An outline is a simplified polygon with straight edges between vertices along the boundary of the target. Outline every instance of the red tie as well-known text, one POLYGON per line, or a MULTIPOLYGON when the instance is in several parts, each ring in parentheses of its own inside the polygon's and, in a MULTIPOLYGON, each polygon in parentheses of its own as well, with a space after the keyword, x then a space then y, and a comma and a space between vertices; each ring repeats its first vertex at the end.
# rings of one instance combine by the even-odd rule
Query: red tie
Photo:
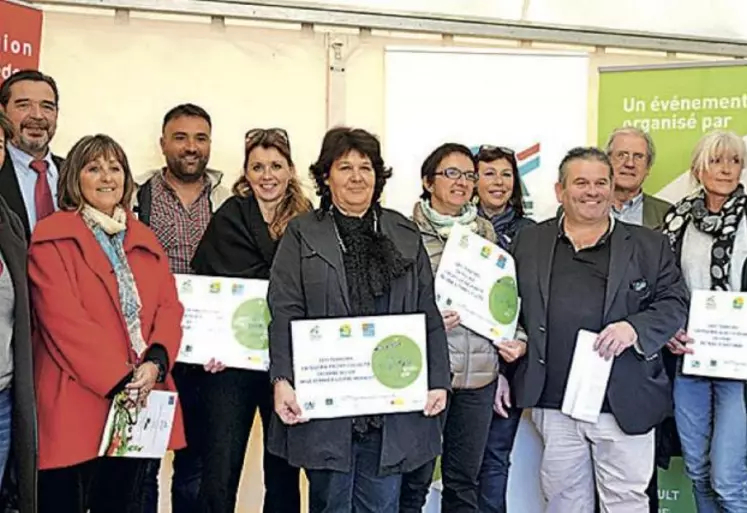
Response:
POLYGON ((54 212, 54 205, 51 190, 48 183, 47 176, 49 165, 47 161, 41 160, 35 160, 31 162, 30 166, 38 175, 36 180, 34 192, 34 200, 36 212, 36 220, 38 221, 46 217, 54 212))

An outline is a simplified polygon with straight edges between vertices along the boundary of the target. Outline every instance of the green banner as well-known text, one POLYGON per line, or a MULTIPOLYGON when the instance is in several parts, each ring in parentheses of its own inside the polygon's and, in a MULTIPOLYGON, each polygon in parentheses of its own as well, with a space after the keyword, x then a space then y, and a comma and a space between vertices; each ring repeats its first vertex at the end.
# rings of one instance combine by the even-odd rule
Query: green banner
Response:
MULTIPOLYGON (((598 122, 598 144, 603 147, 611 131, 622 126, 635 126, 652 134, 657 150, 657 159, 644 186, 644 190, 651 194, 660 193, 673 182, 687 178, 691 155, 696 143, 701 136, 714 129, 732 130, 741 136, 747 135, 747 65, 727 63, 702 63, 667 65, 657 67, 611 68, 600 70, 598 122)), ((681 188, 676 190, 662 195, 671 201, 677 201, 681 188)))
POLYGON ((681 458, 673 458, 669 470, 659 470, 658 477, 659 513, 695 513, 696 509, 693 497, 691 481, 685 475, 683 463, 681 458))

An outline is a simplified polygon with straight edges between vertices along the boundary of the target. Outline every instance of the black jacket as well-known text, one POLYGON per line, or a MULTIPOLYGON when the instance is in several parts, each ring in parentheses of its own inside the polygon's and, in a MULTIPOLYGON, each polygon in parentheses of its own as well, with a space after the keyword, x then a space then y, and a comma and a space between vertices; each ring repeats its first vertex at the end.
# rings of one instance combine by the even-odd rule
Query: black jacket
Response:
MULTIPOLYGON (((603 325, 625 320, 634 326, 645 357, 630 347, 613 362, 607 394, 612 412, 623 431, 631 435, 645 433, 672 414, 672 389, 662 362, 662 349, 670 338, 686 323, 690 297, 666 237, 649 229, 616 221, 611 237, 612 246, 604 310, 603 325), (646 285, 641 288, 631 286, 642 282, 646 285)), ((547 310, 554 250, 558 234, 558 219, 553 219, 523 229, 514 241, 513 252, 516 261, 519 292, 522 302, 520 322, 528 334, 527 354, 519 363, 513 385, 519 407, 527 408, 535 406, 541 395, 546 378, 547 334, 547 310)), ((568 300, 573 301, 573 291, 569 290, 568 300)))
MULTIPOLYGON (((0 171, 0 194, 5 200, 8 206, 18 217, 23 227, 26 241, 30 240, 31 231, 28 219, 28 214, 20 187, 10 155, 6 153, 5 160, 0 171)), ((52 159, 59 172, 61 171, 64 159, 56 155, 52 155, 52 159)))
MULTIPOLYGON (((341 251, 338 245, 331 213, 310 212, 291 221, 280 243, 270 277, 268 300, 272 316, 270 331, 271 378, 282 377, 293 379, 290 328, 290 320, 306 318, 343 317, 350 315, 348 292, 341 251)), ((416 225, 397 212, 382 209, 379 223, 382 233, 389 237, 405 258, 415 261, 406 274, 392 283, 389 298, 389 313, 396 314, 422 312, 426 314, 428 339, 427 344, 429 389, 451 389, 447 341, 441 317, 435 303, 431 265, 416 225)), ((351 470, 352 418, 317 420, 290 427, 283 425, 275 415, 270 430, 269 451, 288 460, 291 465, 311 469, 323 469, 346 472, 351 470)), ((441 419, 426 417, 420 412, 384 415, 381 469, 384 473, 408 472, 434 459, 441 453, 441 419)))

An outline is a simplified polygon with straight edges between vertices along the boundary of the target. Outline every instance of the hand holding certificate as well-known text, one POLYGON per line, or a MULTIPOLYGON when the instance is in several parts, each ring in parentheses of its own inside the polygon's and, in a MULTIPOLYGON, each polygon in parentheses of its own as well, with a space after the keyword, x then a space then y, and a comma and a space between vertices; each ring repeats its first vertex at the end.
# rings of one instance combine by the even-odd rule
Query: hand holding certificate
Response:
MULTIPOLYGON (((425 319, 423 314, 381 316, 292 321, 291 326, 296 399, 305 419, 329 418, 420 411, 425 409, 429 394, 428 386, 425 319)), ((439 399, 432 397, 434 403, 439 399)))
POLYGON ((520 306, 516 281, 515 264, 512 256, 501 248, 460 225, 454 225, 447 241, 436 274, 435 281, 436 303, 441 310, 452 310, 457 311, 463 325, 491 340, 512 340, 515 336, 520 306))
POLYGON ((729 379, 747 380, 747 312, 745 308, 746 293, 738 292, 696 290, 692 292, 688 326, 688 334, 693 338, 692 354, 685 354, 683 361, 683 374, 729 379))
POLYGON ((175 275, 179 297, 185 309, 183 324, 183 338, 177 361, 204 365, 214 360, 230 367, 265 371, 269 366, 268 335, 267 331, 270 315, 266 300, 268 281, 185 275, 175 275))

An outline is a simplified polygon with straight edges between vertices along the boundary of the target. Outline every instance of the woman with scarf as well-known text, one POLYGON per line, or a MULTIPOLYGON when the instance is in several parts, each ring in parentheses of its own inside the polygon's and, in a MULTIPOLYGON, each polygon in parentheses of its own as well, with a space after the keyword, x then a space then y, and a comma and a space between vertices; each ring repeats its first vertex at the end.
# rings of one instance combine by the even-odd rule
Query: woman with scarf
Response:
MULTIPOLYGON (((491 423, 479 480, 480 484, 479 511, 483 513, 506 513, 506 495, 511 453, 523 410, 513 407, 509 389, 511 365, 525 349, 523 342, 507 342, 498 345, 502 366, 493 408, 494 412, 491 423)), ((495 232, 498 246, 508 251, 517 232, 527 226, 535 224, 533 220, 525 217, 521 181, 514 151, 506 147, 484 145, 479 147, 476 157, 478 176, 476 195, 479 216, 489 220, 495 232)))
MULTIPOLYGON (((243 172, 233 188, 233 196, 224 203, 211 220, 192 260, 192 267, 197 274, 227 277, 268 280, 278 243, 291 219, 312 209, 301 188, 292 159, 288 134, 284 129, 250 129, 245 138, 243 172)), ((271 383, 267 372, 238 369, 224 369, 222 363, 213 361, 206 368, 210 373, 203 381, 201 392, 205 414, 205 439, 203 443, 203 475, 198 504, 200 513, 234 513, 236 506, 237 494, 250 434, 258 410, 261 418, 264 438, 263 466, 265 491, 263 511, 267 513, 298 513, 301 507, 299 487, 299 471, 284 460, 268 452, 267 441, 273 408, 271 383)))
MULTIPOLYGON (((747 291, 747 221, 745 217, 747 198, 740 180, 745 160, 745 142, 733 132, 716 131, 706 135, 697 143, 692 157, 691 172, 701 187, 671 208, 664 219, 664 233, 668 235, 689 290, 734 291, 747 291)), ((695 500, 699 513, 733 513, 747 511, 747 415, 745 406, 743 381, 695 376, 682 373, 682 359, 678 358, 674 389, 675 418, 687 474, 692 481, 695 500)), ((669 343, 670 350, 676 355, 692 352, 688 345, 692 340, 684 327, 669 343)))
MULTIPOLYGON (((441 312, 448 340, 453 392, 450 399, 444 427, 442 466, 443 486, 441 507, 443 511, 478 511, 478 482, 491 422, 499 368, 499 353, 491 341, 463 326, 457 311, 446 310, 441 312)), ((478 177, 475 160, 469 148, 459 144, 447 143, 434 150, 425 160, 421 169, 423 191, 420 200, 414 207, 413 219, 418 226, 434 272, 437 270, 444 247, 453 227, 459 225, 492 242, 496 242, 496 236, 490 222, 478 216, 477 208, 471 200, 478 177)), ((402 500, 402 511, 419 511, 426 496, 433 469, 426 466, 406 477, 402 500)))
POLYGON ((321 200, 319 209, 291 221, 279 246, 271 273, 268 296, 272 317, 270 332, 271 379, 274 386, 275 411, 282 422, 272 422, 269 450, 304 470, 309 481, 309 513, 357 512, 398 513, 401 475, 437 458, 441 447, 441 425, 437 415, 445 408, 449 379, 448 357, 445 333, 435 303, 431 268, 416 226, 397 212, 383 208, 379 203, 384 186, 391 173, 382 159, 379 141, 367 131, 342 127, 329 130, 324 139, 318 160, 310 168, 321 200), (426 364, 429 390, 424 411, 303 421, 295 395, 290 320, 401 314, 424 313, 427 333, 426 364))
MULTIPOLYGON (((97 456, 112 401, 126 393, 136 404, 144 404, 153 389, 176 391, 170 373, 180 345, 183 312, 165 254, 152 232, 128 211, 134 184, 127 159, 121 147, 106 134, 82 137, 72 148, 60 172, 58 202, 61 210, 40 221, 32 234, 28 265, 32 310, 36 319, 33 332, 38 419, 39 457, 39 513, 134 513, 142 511, 140 487, 147 459, 97 456)), ((178 402, 169 448, 181 448, 185 444, 178 402)))

